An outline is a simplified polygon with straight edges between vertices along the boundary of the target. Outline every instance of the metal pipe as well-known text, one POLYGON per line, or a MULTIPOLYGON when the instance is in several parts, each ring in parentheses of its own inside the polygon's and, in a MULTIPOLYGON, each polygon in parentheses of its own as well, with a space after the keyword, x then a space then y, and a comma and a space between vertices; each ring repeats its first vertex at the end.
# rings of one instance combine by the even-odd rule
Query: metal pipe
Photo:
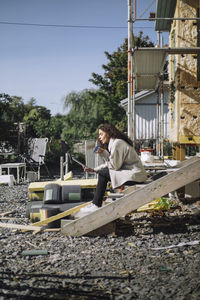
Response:
MULTIPOLYGON (((136 135, 136 115, 135 100, 135 77, 132 76, 132 93, 131 98, 132 102, 131 100, 132 104, 132 132, 133 130, 132 135, 132 139, 135 145, 136 135)), ((133 69, 131 73, 133 74, 133 69)), ((133 66, 133 63, 132 64, 133 66)))
POLYGON ((163 79, 161 79, 161 83, 160 87, 161 93, 161 159, 164 159, 164 92, 163 83, 163 79))
POLYGON ((62 156, 60 158, 60 179, 63 180, 64 180, 64 178, 63 165, 64 161, 62 160, 64 160, 62 156))
POLYGON ((156 131, 156 155, 158 156, 160 155, 159 150, 159 123, 160 125, 159 120, 160 119, 159 112, 159 94, 157 91, 157 100, 156 107, 157 121, 156 128, 157 126, 156 131))
POLYGON ((134 19, 136 19, 137 9, 137 5, 136 0, 135 0, 135 4, 134 15, 135 16, 134 19))
POLYGON ((132 15, 133 11, 132 4, 132 0, 128 0, 128 135, 132 140, 133 138, 133 125, 132 118, 133 120, 132 102, 132 73, 131 75, 132 68, 131 63, 132 65, 132 44, 133 28, 132 15))
POLYGON ((200 20, 200 18, 196 17, 197 18, 138 18, 133 20, 136 21, 149 21, 164 20, 173 20, 171 21, 176 20, 184 21, 189 20, 200 20))
POLYGON ((147 47, 145 48, 135 48, 134 51, 137 52, 143 51, 144 52, 153 51, 157 52, 161 51, 165 51, 169 54, 196 54, 200 53, 200 47, 188 48, 169 48, 171 47, 165 48, 166 47, 162 48, 147 47))
POLYGON ((162 32, 158 31, 157 32, 157 45, 159 48, 161 43, 160 42, 160 33, 162 32))
POLYGON ((69 170, 69 164, 68 153, 65 153, 65 174, 67 174, 69 170))
MULTIPOLYGON (((84 153, 85 151, 85 161, 86 167, 88 165, 88 161, 87 148, 87 140, 85 140, 85 146, 84 144, 85 148, 84 151, 85 149, 84 153)), ((88 179, 88 172, 86 172, 85 175, 86 175, 86 179, 88 179)))

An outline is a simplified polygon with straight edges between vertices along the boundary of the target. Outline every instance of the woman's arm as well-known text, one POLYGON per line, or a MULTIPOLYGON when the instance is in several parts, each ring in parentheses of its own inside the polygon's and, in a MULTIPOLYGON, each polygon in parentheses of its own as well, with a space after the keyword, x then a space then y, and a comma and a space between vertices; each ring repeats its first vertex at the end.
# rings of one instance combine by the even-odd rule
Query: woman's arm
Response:
POLYGON ((110 159, 108 163, 110 169, 119 170, 122 166, 124 162, 124 157, 123 152, 119 149, 115 149, 111 155, 110 154, 110 159))
POLYGON ((128 147, 127 143, 122 140, 118 139, 117 139, 111 144, 110 151, 111 153, 109 159, 108 166, 110 169, 119 170, 122 166, 126 157, 128 151, 128 147))

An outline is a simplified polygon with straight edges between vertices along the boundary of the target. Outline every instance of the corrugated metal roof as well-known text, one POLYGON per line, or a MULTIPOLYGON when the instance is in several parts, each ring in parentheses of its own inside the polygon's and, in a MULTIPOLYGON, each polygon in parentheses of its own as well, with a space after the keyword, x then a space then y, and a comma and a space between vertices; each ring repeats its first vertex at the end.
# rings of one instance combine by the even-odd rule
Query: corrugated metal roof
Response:
MULTIPOLYGON (((156 18, 173 18, 176 6, 177 0, 157 0, 156 9, 156 18)), ((170 31, 172 21, 170 20, 156 20, 155 25, 155 30, 158 31, 170 31)))
MULTIPOLYGON (((137 101, 144 98, 145 97, 150 95, 154 93, 155 93, 155 91, 143 90, 145 91, 141 91, 135 94, 135 101, 137 101)), ((129 98, 126 98, 122 100, 121 99, 120 104, 123 106, 127 105, 128 99, 129 98)))
POLYGON ((160 51, 155 51, 155 49, 149 49, 148 51, 141 49, 137 49, 134 51, 133 60, 133 68, 134 72, 135 80, 136 91, 143 90, 156 90, 158 86, 160 73, 163 71, 164 64, 166 59, 167 53, 165 49, 160 49, 160 51))
POLYGON ((186 48, 151 48, 147 47, 145 48, 135 48, 133 58, 133 70, 135 78, 136 91, 145 90, 156 90, 158 86, 159 81, 159 77, 163 70, 167 55, 170 54, 200 54, 200 47, 186 48))

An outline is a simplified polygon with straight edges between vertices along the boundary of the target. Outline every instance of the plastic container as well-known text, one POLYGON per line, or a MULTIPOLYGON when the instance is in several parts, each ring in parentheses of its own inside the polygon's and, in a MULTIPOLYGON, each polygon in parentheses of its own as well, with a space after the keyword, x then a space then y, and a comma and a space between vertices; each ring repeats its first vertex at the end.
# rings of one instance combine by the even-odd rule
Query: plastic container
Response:
POLYGON ((61 194, 61 187, 60 185, 51 183, 52 184, 47 184, 44 189, 44 196, 43 200, 44 204, 60 204, 62 203, 61 194))
POLYGON ((79 185, 64 185, 66 186, 62 186, 62 193, 61 191, 62 199, 62 203, 68 203, 81 202, 82 200, 81 190, 81 186, 79 185))
POLYGON ((141 161, 144 162, 153 162, 153 149, 140 149, 141 155, 141 161))
MULTIPOLYGON (((59 214, 59 209, 54 207, 50 207, 48 204, 46 207, 44 204, 40 210, 40 220, 42 221, 48 218, 56 215, 59 214)), ((56 220, 47 224, 46 223, 46 227, 51 228, 59 228, 61 223, 60 219, 59 219, 57 220, 56 220)))

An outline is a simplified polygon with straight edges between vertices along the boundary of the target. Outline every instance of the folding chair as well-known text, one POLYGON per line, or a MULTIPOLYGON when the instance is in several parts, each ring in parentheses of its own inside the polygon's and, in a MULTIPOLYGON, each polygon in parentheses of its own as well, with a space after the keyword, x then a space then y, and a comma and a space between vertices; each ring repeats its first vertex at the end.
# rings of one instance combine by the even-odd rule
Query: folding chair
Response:
POLYGON ((46 147, 48 142, 48 138, 34 138, 28 140, 28 145, 27 154, 25 155, 23 155, 23 157, 25 161, 30 167, 33 171, 36 171, 37 168, 37 175, 39 181, 40 179, 40 169, 42 165, 44 165, 48 174, 49 178, 50 176, 50 174, 48 169, 44 161, 45 156, 46 152, 46 147))

